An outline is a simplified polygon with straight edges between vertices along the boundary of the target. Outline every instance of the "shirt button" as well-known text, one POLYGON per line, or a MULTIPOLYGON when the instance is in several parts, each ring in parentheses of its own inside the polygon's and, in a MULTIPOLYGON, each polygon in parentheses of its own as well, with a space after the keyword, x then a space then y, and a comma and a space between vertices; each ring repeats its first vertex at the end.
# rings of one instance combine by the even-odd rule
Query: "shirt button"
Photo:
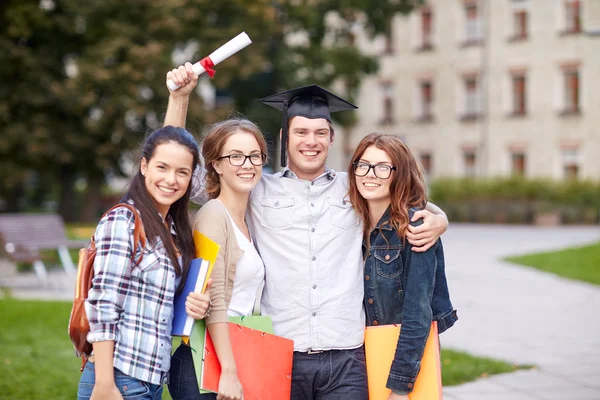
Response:
POLYGON ((407 386, 408 388, 412 388, 413 387, 413 383, 408 383, 407 386))
POLYGON ((317 288, 317 285, 315 284, 313 284, 312 288, 315 289, 317 288))
POLYGON ((175 276, 175 274, 172 274, 171 277, 174 278, 175 276))
POLYGON ((163 319, 162 322, 166 322, 166 319, 163 319))
POLYGON ((372 324, 376 326, 377 325, 380 323, 376 320, 374 320, 372 324))
POLYGON ((390 255, 388 253, 384 258, 386 261, 390 259, 390 255))
POLYGON ((314 203, 310 203, 311 207, 314 207, 314 203))
POLYGON ((365 278, 365 280, 368 280, 366 281, 370 280, 370 276, 368 275, 366 275, 365 278))
POLYGON ((373 304, 374 303, 373 299, 369 299, 368 302, 369 304, 373 304))
POLYGON ((312 259, 314 262, 316 260, 316 256, 313 256, 312 259))
POLYGON ((315 232, 315 228, 313 227, 311 230, 311 232, 315 233, 313 232, 315 232))
POLYGON ((276 206, 279 206, 279 201, 277 201, 273 204, 276 206))
POLYGON ((313 317, 316 316, 316 312, 313 312, 312 315, 313 317))

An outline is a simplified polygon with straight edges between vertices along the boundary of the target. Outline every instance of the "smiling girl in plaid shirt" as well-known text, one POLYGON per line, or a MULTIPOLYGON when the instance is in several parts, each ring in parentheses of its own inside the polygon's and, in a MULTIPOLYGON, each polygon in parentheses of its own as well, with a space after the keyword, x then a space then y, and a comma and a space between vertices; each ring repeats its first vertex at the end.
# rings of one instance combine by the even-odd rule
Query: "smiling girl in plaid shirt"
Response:
MULTIPOLYGON (((134 205, 140 214, 147 238, 146 248, 137 248, 136 260, 143 256, 139 265, 132 265, 134 213, 125 207, 115 208, 101 219, 95 232, 97 254, 95 259, 93 285, 86 301, 86 312, 90 325, 88 340, 93 344, 94 352, 87 363, 79 383, 78 399, 162 399, 162 387, 170 367, 173 300, 178 288, 182 287, 190 262, 196 254, 188 214, 188 206, 192 173, 199 160, 198 146, 191 134, 184 129, 167 126, 150 134, 143 145, 140 168, 131 181, 128 192, 121 201, 134 205)), ((208 314, 210 293, 202 294, 191 293, 186 301, 187 314, 199 320, 208 314)))

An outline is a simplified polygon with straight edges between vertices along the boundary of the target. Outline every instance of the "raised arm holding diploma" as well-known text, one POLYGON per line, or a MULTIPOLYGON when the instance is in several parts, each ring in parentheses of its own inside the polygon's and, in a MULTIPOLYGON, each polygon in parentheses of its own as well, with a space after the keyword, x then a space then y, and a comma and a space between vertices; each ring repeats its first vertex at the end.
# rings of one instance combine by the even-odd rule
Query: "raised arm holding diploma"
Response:
MULTIPOLYGON (((212 79, 215 72, 213 67, 252 43, 248 35, 244 32, 242 32, 209 55, 191 66, 196 75, 200 75, 206 71, 212 79)), ((167 85, 173 91, 177 90, 180 86, 176 84, 173 80, 168 80, 167 85)))

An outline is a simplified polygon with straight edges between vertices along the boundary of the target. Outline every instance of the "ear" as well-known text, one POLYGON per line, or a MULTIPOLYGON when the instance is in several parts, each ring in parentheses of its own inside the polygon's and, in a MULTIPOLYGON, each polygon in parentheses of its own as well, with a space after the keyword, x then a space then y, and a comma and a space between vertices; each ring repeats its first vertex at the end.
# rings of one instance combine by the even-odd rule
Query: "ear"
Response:
POLYGON ((141 173, 144 177, 146 174, 148 169, 148 165, 147 161, 144 156, 141 161, 140 170, 141 173))
POLYGON ((219 176, 220 175, 222 174, 222 169, 219 161, 213 161, 212 164, 213 167, 219 176))
POLYGON ((280 142, 282 138, 282 129, 280 129, 279 136, 280 142))
POLYGON ((333 132, 330 136, 330 146, 329 144, 330 148, 333 144, 335 138, 335 134, 333 132))

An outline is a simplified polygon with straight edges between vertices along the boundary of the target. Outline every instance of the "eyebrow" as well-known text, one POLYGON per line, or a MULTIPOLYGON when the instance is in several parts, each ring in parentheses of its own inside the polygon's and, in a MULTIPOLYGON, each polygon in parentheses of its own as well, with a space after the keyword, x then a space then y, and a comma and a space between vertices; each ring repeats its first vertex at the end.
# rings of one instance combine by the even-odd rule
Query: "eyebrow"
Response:
MULTIPOLYGON (((228 152, 229 153, 233 153, 231 152, 237 153, 244 154, 243 151, 235 149, 233 149, 228 152)), ((261 150, 253 150, 249 153, 252 154, 257 153, 261 153, 261 150)))
MULTIPOLYGON (((157 160, 156 162, 157 164, 161 164, 168 167, 172 167, 169 164, 163 161, 157 160)), ((181 167, 177 169, 180 170, 192 171, 190 170, 192 169, 185 167, 181 167)))
POLYGON ((390 161, 381 161, 373 163, 370 161, 362 158, 357 161, 367 163, 375 165, 382 164, 390 165, 393 163, 390 161))

